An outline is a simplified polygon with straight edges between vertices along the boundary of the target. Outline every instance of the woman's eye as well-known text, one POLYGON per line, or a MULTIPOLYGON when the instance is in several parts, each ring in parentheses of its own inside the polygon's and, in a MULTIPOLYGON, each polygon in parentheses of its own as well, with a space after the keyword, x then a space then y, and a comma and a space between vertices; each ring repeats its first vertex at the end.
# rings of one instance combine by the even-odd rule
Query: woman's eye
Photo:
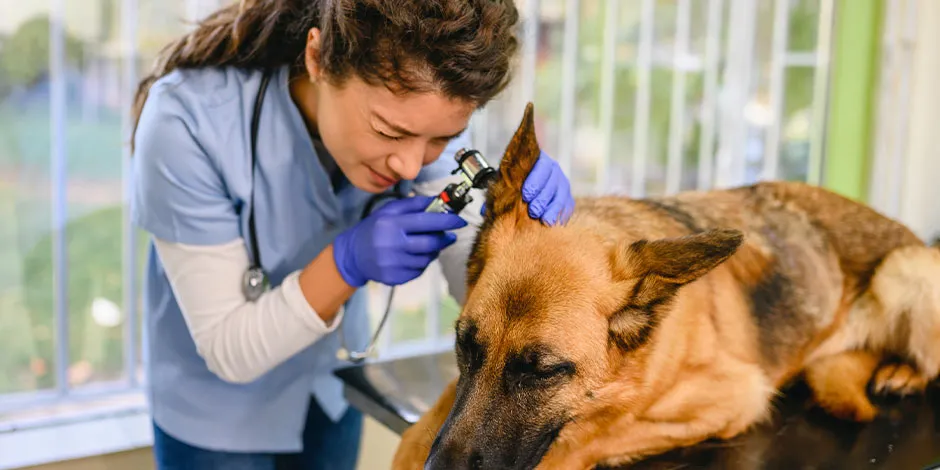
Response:
POLYGON ((395 140, 400 140, 403 138, 400 136, 393 136, 385 133, 381 131, 376 131, 379 135, 388 139, 395 140))

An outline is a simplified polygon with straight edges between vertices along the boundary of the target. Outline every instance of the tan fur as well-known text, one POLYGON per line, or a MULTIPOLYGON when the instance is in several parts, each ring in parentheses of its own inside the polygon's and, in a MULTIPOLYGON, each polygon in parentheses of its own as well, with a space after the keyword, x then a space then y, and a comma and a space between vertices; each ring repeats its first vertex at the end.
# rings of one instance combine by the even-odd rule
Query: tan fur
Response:
POLYGON ((814 392, 814 397, 818 404, 834 416, 844 419, 858 421, 871 421, 876 415, 876 410, 869 400, 866 394, 867 385, 880 360, 879 356, 868 351, 849 351, 838 354, 824 357, 808 365, 806 369, 806 380, 814 392))
POLYGON ((462 376, 404 437, 393 468, 473 468, 580 469, 624 463, 712 438, 730 439, 772 416, 771 400, 785 384, 804 374, 818 405, 842 418, 867 422, 878 413, 865 394, 871 379, 879 389, 905 393, 915 392, 940 373, 940 250, 928 248, 908 229, 865 206, 819 188, 803 184, 779 182, 708 192, 688 192, 667 198, 640 200, 611 196, 578 199, 576 213, 565 226, 547 227, 529 218, 519 192, 538 155, 530 106, 502 161, 499 180, 488 192, 486 219, 468 264, 468 297, 457 326, 457 354, 462 376), (898 356, 907 364, 884 364, 885 358, 898 356))

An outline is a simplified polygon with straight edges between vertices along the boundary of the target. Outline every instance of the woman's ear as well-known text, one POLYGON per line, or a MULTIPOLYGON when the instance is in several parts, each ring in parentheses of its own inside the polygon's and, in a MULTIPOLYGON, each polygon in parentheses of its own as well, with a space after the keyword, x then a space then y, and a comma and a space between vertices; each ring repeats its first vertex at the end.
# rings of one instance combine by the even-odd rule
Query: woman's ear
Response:
POLYGON ((310 80, 313 82, 318 82, 320 75, 320 50, 321 45, 320 38, 320 32, 319 28, 311 28, 308 32, 304 56, 305 67, 310 80))

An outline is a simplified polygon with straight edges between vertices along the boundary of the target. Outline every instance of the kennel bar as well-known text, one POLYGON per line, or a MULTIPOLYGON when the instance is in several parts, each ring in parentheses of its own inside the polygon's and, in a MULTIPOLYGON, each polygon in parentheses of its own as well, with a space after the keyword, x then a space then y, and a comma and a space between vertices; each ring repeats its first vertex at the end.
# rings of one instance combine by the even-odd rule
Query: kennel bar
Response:
POLYGON ((651 93, 652 50, 655 14, 654 10, 655 4, 654 0, 643 0, 641 7, 641 19, 637 61, 637 95, 635 111, 635 123, 633 146, 633 169, 630 196, 637 198, 645 196, 645 184, 647 168, 649 133, 649 124, 651 93))
POLYGON ((742 184, 745 179, 745 155, 748 124, 744 117, 744 110, 751 97, 752 85, 751 79, 754 55, 754 38, 757 4, 751 0, 731 0, 725 58, 726 66, 724 70, 722 89, 723 93, 719 107, 719 143, 716 159, 714 185, 719 188, 742 184))
POLYGON ((896 216, 901 216, 901 195, 904 184, 904 165, 908 148, 908 142, 907 133, 909 128, 911 97, 911 63, 913 59, 913 45, 916 41, 917 31, 917 2, 910 0, 905 2, 902 17, 903 24, 899 32, 899 49, 903 51, 902 56, 902 65, 899 72, 898 101, 897 99, 898 112, 893 126, 895 136, 892 163, 889 167, 890 183, 888 211, 896 216))
POLYGON ((704 87, 702 109, 703 109, 702 124, 698 163, 698 188, 703 190, 711 188, 713 180, 713 168, 714 162, 713 153, 715 148, 716 132, 716 126, 718 117, 717 96, 721 44, 724 4, 724 0, 709 0, 708 6, 705 53, 704 87))
POLYGON ((770 91, 769 102, 771 117, 770 125, 768 126, 764 151, 761 179, 770 180, 776 178, 779 164, 780 137, 783 126, 783 113, 785 97, 786 60, 790 9, 789 8, 789 0, 775 0, 773 14, 773 25, 772 52, 770 70, 770 91))
POLYGON ((689 52, 689 45, 691 30, 691 9, 690 0, 678 0, 676 15, 676 33, 672 62, 672 79, 671 102, 666 179, 666 194, 673 194, 678 192, 680 188, 682 169, 682 153, 684 140, 685 116, 686 102, 685 104, 686 72, 685 59, 689 52))
POLYGON ((881 62, 877 112, 875 116, 876 122, 875 131, 876 135, 872 174, 885 176, 881 178, 872 178, 869 186, 870 196, 873 206, 893 217, 900 217, 900 200, 899 195, 903 181, 902 169, 906 155, 904 143, 909 127, 907 123, 902 121, 902 108, 908 108, 910 97, 906 84, 910 83, 910 73, 915 34, 908 35, 906 28, 916 29, 916 21, 909 25, 904 24, 910 16, 915 14, 916 9, 910 5, 916 0, 903 0, 891 4, 885 11, 884 29, 880 43, 881 62))
POLYGON ((578 45, 580 10, 580 0, 566 0, 564 26, 562 58, 562 68, 560 118, 559 149, 557 158, 561 167, 565 174, 570 175, 572 164, 574 143, 576 134, 575 125, 578 57, 578 45))
POLYGON ((50 172, 52 227, 53 301, 55 322, 55 363, 54 367, 56 382, 55 388, 59 397, 68 394, 69 388, 67 373, 69 362, 68 276, 68 260, 66 239, 67 215, 67 146, 66 115, 67 109, 65 57, 65 0, 51 0, 49 19, 50 26, 49 33, 50 52, 49 56, 50 78, 50 172))
POLYGON ((810 153, 807 183, 815 185, 821 184, 823 163, 824 147, 828 115, 828 93, 830 70, 830 60, 832 41, 834 0, 822 0, 820 4, 820 11, 817 29, 816 64, 814 70, 812 133, 810 144, 810 153))
MULTIPOLYGON (((137 387, 139 383, 137 372, 138 359, 137 346, 138 314, 138 274, 137 251, 138 235, 131 221, 131 207, 129 203, 122 206, 123 233, 123 258, 122 262, 123 278, 123 309, 125 314, 123 350, 124 354, 124 371, 130 387, 137 387)), ((122 86, 121 95, 122 111, 121 122, 122 136, 132 136, 132 121, 130 113, 134 97, 132 84, 137 83, 136 63, 138 55, 136 38, 137 34, 138 10, 137 0, 121 0, 121 28, 122 86)), ((133 193, 133 174, 131 166, 131 155, 129 145, 124 144, 122 155, 122 180, 125 201, 130 201, 133 193)))
POLYGON ((522 45, 521 88, 523 102, 534 102, 534 94, 536 75, 538 49, 540 14, 540 0, 527 0, 525 6, 523 22, 525 26, 524 33, 524 41, 522 45))
POLYGON ((599 103, 600 109, 600 126, 603 140, 601 148, 603 153, 596 168, 594 192, 599 194, 608 189, 610 174, 610 165, 613 155, 614 113, 616 100, 616 66, 617 62, 616 49, 619 27, 619 0, 605 0, 605 17, 601 64, 600 95, 599 103))

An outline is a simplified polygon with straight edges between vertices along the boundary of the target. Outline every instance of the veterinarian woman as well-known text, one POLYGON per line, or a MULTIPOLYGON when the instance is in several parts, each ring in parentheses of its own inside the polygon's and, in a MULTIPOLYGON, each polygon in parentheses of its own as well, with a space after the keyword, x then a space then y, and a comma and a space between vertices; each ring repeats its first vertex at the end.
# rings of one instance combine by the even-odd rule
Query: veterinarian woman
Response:
MULTIPOLYGON (((457 215, 422 212, 452 178, 455 151, 469 145, 467 128, 471 114, 505 87, 516 46, 517 12, 510 0, 246 0, 215 12, 192 32, 169 46, 140 88, 135 106, 133 218, 152 238, 145 283, 150 398, 154 423, 156 460, 159 469, 354 469, 363 419, 341 399, 341 384, 331 375, 344 344, 354 351, 370 337, 363 286, 370 281, 393 286, 412 281, 439 255, 453 296, 463 301, 464 266, 481 213, 478 205, 457 215), (268 281, 268 289, 253 287, 263 274, 268 281), (377 199, 381 194, 403 197, 377 199)), ((574 208, 567 180, 551 157, 543 156, 528 178, 522 196, 531 203, 530 215, 548 224, 563 222, 574 208)))

